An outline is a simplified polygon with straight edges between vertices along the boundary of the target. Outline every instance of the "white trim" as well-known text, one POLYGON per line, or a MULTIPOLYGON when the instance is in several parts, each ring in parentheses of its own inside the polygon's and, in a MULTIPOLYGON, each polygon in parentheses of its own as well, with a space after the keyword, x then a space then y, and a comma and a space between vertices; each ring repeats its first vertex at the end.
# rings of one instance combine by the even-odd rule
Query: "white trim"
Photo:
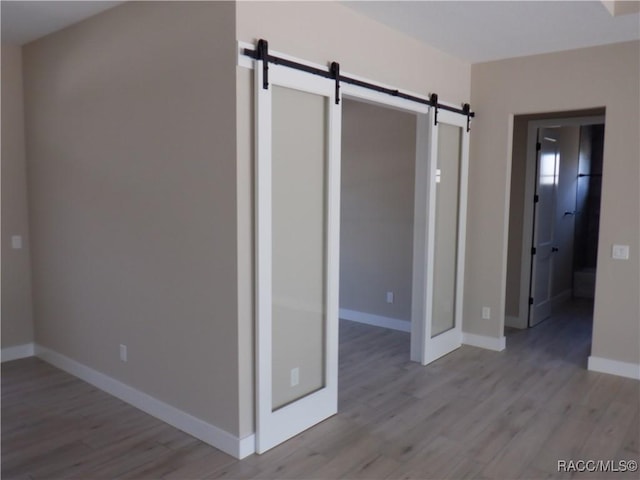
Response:
POLYGON ((598 372, 604 373, 640 380, 640 364, 636 363, 625 362, 603 358, 601 357, 589 356, 588 361, 588 370, 598 372))
POLYGON ((505 350, 506 346, 506 339, 504 335, 497 338, 488 336, 462 332, 462 342, 463 344, 499 352, 505 350))
POLYGON ((421 364, 426 365, 435 359, 434 355, 439 354, 431 343, 431 334, 433 307, 433 288, 435 248, 436 191, 435 180, 437 167, 438 149, 438 128, 434 118, 438 110, 431 110, 427 117, 427 125, 429 129, 426 166, 426 176, 424 180, 426 184, 426 211, 425 260, 426 266, 423 286, 426 290, 424 294, 424 320, 421 339, 422 353, 421 364))
POLYGON ((1 362, 3 363, 9 361, 30 357, 34 355, 34 346, 33 342, 25 344, 2 348, 1 351, 1 362))
POLYGON ((339 315, 340 319, 356 322, 399 331, 407 332, 411 332, 411 322, 409 321, 358 311, 340 308, 339 315))
POLYGON ((256 49, 255 45, 250 44, 246 42, 237 41, 237 66, 242 68, 253 69, 254 65, 253 64, 254 60, 250 57, 246 55, 244 55, 243 51, 245 48, 256 49))
POLYGON ((411 335, 410 344, 410 360, 421 363, 425 357, 424 351, 426 347, 425 334, 428 308, 427 303, 427 279, 429 275, 427 257, 427 251, 429 216, 428 202, 430 191, 429 173, 430 169, 430 145, 432 116, 427 114, 416 114, 416 147, 414 193, 413 236, 412 277, 411 335))
POLYGON ((271 244, 271 128, 271 90, 261 89, 262 77, 262 69, 257 67, 254 71, 254 107, 255 123, 254 160, 255 176, 254 188, 255 254, 255 372, 256 391, 255 402, 256 444, 255 449, 259 451, 260 425, 270 413, 270 408, 261 404, 271 396, 271 375, 261 375, 261 366, 271 366, 271 316, 270 309, 272 300, 271 283, 271 267, 270 258, 272 249, 271 244))
POLYGON ((35 356, 65 371, 151 415, 234 457, 241 459, 253 453, 255 444, 254 435, 250 435, 241 439, 213 425, 195 417, 190 414, 170 405, 98 371, 45 347, 35 344, 35 356))
POLYGON ((256 441, 255 434, 251 434, 239 439, 237 449, 237 455, 231 454, 233 456, 241 460, 255 453, 255 449, 256 441))

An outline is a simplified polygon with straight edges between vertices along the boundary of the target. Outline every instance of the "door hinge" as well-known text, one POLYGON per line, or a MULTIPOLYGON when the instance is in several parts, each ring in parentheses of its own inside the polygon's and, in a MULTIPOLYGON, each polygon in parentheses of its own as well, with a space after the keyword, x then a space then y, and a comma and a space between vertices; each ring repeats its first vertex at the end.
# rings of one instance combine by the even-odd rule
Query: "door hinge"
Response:
POLYGON ((531 249, 531 255, 535 255, 536 253, 536 249, 537 248, 533 247, 531 249))
POLYGON ((533 305, 534 301, 533 297, 529 297, 529 305, 533 305))
POLYGON ((539 151, 541 150, 541 144, 542 143, 538 142, 536 144, 536 150, 539 151))
POLYGON ((538 203, 539 201, 539 196, 540 195, 536 194, 534 196, 533 202, 534 200, 534 203, 538 203))

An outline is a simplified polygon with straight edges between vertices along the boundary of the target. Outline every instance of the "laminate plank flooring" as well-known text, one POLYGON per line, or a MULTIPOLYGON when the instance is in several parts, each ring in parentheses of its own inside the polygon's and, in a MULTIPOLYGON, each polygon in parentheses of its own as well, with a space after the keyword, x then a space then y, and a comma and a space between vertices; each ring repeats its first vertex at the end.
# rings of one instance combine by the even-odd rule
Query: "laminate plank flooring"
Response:
POLYGON ((527 478, 638 478, 637 472, 558 473, 557 460, 640 460, 640 381, 586 371, 591 339, 591 303, 584 301, 571 303, 562 313, 530 330, 507 329, 507 350, 498 353, 465 346, 424 368, 409 361, 409 334, 345 321, 340 322, 339 413, 261 456, 253 455, 240 461, 33 357, 2 364, 2 479, 203 479, 226 478, 261 479, 324 479, 339 478, 390 479, 467 478, 490 479, 527 478))

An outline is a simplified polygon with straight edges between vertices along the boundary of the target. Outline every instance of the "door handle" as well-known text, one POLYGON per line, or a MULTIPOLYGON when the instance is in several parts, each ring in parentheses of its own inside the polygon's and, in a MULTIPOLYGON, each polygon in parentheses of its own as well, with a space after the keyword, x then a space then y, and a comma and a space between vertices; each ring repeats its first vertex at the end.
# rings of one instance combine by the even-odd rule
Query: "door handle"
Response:
POLYGON ((559 248, 554 246, 554 247, 551 248, 551 252, 558 252, 559 250, 559 248))

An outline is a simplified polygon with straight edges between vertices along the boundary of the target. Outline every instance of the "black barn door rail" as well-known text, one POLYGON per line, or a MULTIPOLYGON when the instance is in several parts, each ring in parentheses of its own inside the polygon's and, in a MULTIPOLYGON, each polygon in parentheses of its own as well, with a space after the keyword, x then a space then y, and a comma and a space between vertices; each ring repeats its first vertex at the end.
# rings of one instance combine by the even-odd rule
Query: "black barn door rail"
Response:
POLYGON ((335 99, 337 105, 339 102, 339 96, 340 82, 346 83, 422 104, 428 105, 435 108, 435 122, 437 125, 437 118, 438 110, 440 109, 463 115, 467 117, 467 131, 469 131, 471 118, 475 117, 475 112, 471 111, 469 104, 464 104, 462 108, 453 107, 439 103, 437 94, 432 93, 429 99, 425 99, 401 92, 398 90, 388 88, 342 75, 340 72, 340 65, 336 62, 332 62, 328 70, 324 70, 319 68, 313 67, 269 54, 268 49, 268 42, 262 39, 257 42, 256 50, 245 48, 243 54, 254 59, 263 61, 263 88, 268 90, 268 64, 271 63, 284 66, 326 78, 335 80, 336 84, 335 99))

